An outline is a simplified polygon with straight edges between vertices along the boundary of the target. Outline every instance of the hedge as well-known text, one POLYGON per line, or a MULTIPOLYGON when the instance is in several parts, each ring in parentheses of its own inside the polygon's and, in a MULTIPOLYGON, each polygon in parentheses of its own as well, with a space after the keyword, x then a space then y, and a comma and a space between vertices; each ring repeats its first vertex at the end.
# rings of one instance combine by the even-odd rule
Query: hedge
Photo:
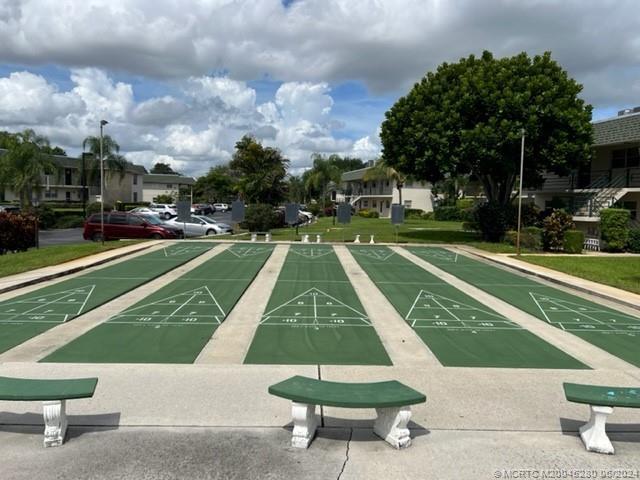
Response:
POLYGON ((640 253, 640 228, 629 229, 629 233, 627 243, 627 247, 626 247, 629 252, 636 253, 640 253))
POLYGON ((25 251, 29 248, 35 246, 36 226, 36 219, 33 215, 19 214, 9 214, 4 212, 0 212, 0 255, 10 252, 21 251, 25 251))
POLYGON ((605 244, 605 248, 610 251, 622 251, 625 247, 627 243, 629 235, 629 227, 630 211, 623 209, 619 209, 610 208, 604 209, 600 212, 601 235, 605 244))
POLYGON ((434 209, 435 216, 435 220, 440 221, 458 221, 462 220, 461 211, 458 207, 454 206, 441 206, 434 209))
POLYGON ((563 249, 565 253, 578 254, 582 253, 584 242, 584 233, 579 230, 567 230, 564 235, 564 244, 563 249))
POLYGON ((358 216, 365 218, 379 218, 379 214, 377 211, 365 209, 362 209, 357 212, 358 216))
POLYGON ((247 207, 245 213, 245 220, 240 224, 241 228, 248 230, 251 232, 267 232, 274 228, 280 227, 284 217, 281 218, 271 205, 267 204, 252 204, 247 207))
MULTIPOLYGON (((526 227, 521 230, 520 243, 521 247, 532 250, 541 250, 542 246, 542 229, 535 227, 526 227)), ((506 233, 506 241, 515 247, 517 244, 517 230, 511 230, 506 233)))

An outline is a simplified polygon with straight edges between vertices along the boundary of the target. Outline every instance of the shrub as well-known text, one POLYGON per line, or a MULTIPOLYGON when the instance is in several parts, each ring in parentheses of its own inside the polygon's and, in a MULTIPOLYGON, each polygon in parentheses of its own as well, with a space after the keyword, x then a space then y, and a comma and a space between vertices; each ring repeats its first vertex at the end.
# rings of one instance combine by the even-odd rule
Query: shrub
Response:
POLYGON ((458 199, 456 202, 456 207, 457 207, 461 210, 469 209, 474 207, 475 200, 471 198, 461 198, 463 199, 458 199))
POLYGON ((543 224, 543 246, 545 250, 559 251, 564 248, 564 243, 565 233, 574 227, 571 215, 563 210, 554 210, 549 216, 544 219, 543 224))
POLYGON ((419 209, 407 208, 405 210, 405 219, 411 219, 415 220, 416 219, 422 219, 424 214, 423 210, 419 209))
MULTIPOLYGON (((532 226, 541 227, 540 214, 540 209, 534 204, 522 204, 521 216, 522 226, 532 226)), ((516 218, 516 224, 517 222, 517 216, 516 218)))
MULTIPOLYGON (((520 243, 521 247, 531 250, 541 250, 542 244, 542 229, 535 227, 526 227, 521 229, 520 243)), ((517 246, 517 230, 508 230, 505 237, 507 242, 514 246, 517 246)))
POLYGON ((308 211, 312 213, 315 217, 318 217, 320 214, 321 208, 319 204, 317 203, 312 203, 308 205, 308 211))
POLYGON ((245 211, 245 220, 241 224, 241 228, 247 229, 251 232, 266 232, 272 229, 280 226, 280 220, 278 215, 272 206, 267 204, 252 204, 247 207, 245 211))
POLYGON ((627 242, 627 247, 626 247, 629 252, 636 253, 640 253, 640 228, 629 229, 629 234, 627 242))
POLYGON ((49 205, 44 203, 34 208, 31 213, 36 216, 37 215, 39 228, 46 230, 54 227, 56 220, 56 214, 53 208, 49 205))
POLYGON ((424 220, 434 220, 435 218, 435 214, 432 210, 431 212, 426 212, 421 215, 421 218, 424 220))
POLYGON ((379 218, 379 214, 377 211, 365 209, 362 209, 357 212, 358 216, 365 218, 379 218))
POLYGON ((582 253, 584 242, 584 233, 579 230, 569 230, 565 232, 564 240, 564 244, 563 248, 565 253, 572 253, 578 254, 582 253))
POLYGON ((627 243, 629 235, 629 229, 628 224, 630 217, 630 211, 623 209, 608 208, 604 209, 600 212, 601 226, 601 235, 607 250, 612 251, 620 251, 624 249, 627 243))
POLYGON ((461 221, 461 213, 459 208, 455 206, 441 206, 434 209, 435 215, 435 220, 440 221, 461 221))
POLYGON ((35 246, 36 229, 35 228, 36 220, 35 216, 27 214, 8 214, 0 211, 0 254, 16 251, 25 251, 29 248, 35 246))
POLYGON ((477 229, 481 232, 483 239, 492 242, 497 242, 501 241, 507 230, 515 226, 514 216, 515 212, 513 205, 502 205, 495 202, 488 202, 477 207, 474 213, 474 222, 477 229))
POLYGON ((160 194, 154 198, 154 203, 161 204, 173 204, 174 202, 174 198, 172 195, 166 194, 160 194))
POLYGON ((83 227, 84 223, 84 218, 80 215, 66 215, 58 218, 57 219, 55 224, 55 228, 59 229, 72 228, 76 228, 83 227))
MULTIPOLYGON (((99 202, 94 202, 87 205, 86 210, 87 215, 90 215, 96 213, 100 213, 101 209, 101 203, 99 202)), ((105 202, 104 206, 104 210, 105 212, 109 212, 113 210, 113 206, 105 202)))

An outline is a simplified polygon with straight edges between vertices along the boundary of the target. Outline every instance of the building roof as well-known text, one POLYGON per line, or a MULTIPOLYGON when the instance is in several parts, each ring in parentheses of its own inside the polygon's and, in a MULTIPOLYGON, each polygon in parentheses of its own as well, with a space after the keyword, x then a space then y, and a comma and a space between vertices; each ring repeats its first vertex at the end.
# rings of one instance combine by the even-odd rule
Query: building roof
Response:
POLYGON ((593 122, 594 134, 594 146, 599 146, 620 144, 630 142, 640 142, 640 113, 632 113, 604 120, 593 122))
POLYGON ((374 167, 366 167, 361 169, 349 171, 343 173, 341 178, 342 182, 349 181, 361 180, 364 176, 367 170, 369 170, 374 167))
POLYGON ((195 179, 192 177, 184 176, 177 174, 145 174, 143 177, 143 183, 170 184, 191 185, 195 183, 195 179))
MULTIPOLYGON (((81 158, 77 157, 68 156, 62 155, 51 155, 51 154, 47 156, 52 160, 61 168, 72 168, 81 169, 81 158)), ((134 164, 127 161, 126 171, 131 173, 144 175, 148 172, 144 166, 134 164)), ((0 149, 0 155, 5 153, 8 150, 4 149, 0 149)), ((105 170, 108 170, 108 164, 105 163, 105 170)))

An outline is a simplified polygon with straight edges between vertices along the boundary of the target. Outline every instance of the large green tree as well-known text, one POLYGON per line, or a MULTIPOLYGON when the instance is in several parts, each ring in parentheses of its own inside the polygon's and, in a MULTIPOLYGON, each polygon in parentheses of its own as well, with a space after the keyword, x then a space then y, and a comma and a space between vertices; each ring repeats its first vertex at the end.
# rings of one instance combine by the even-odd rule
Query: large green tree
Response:
POLYGON ((330 184, 339 184, 341 180, 341 176, 342 172, 330 158, 326 158, 319 154, 312 154, 313 165, 311 169, 305 173, 304 177, 305 187, 308 192, 319 192, 323 208, 325 209, 328 192, 328 188, 330 184))
POLYGON ((210 202, 211 203, 228 201, 234 197, 236 192, 236 181, 228 165, 219 165, 209 169, 207 174, 197 178, 196 182, 193 187, 193 191, 194 197, 200 201, 210 202))
POLYGON ((150 170, 151 175, 152 174, 179 174, 179 172, 174 171, 170 165, 171 164, 160 162, 156 162, 150 170))
POLYGON ((57 170, 57 166, 52 160, 48 154, 51 148, 47 138, 37 134, 30 128, 14 135, 6 132, 0 132, 0 148, 8 150, 0 158, 0 184, 3 188, 8 185, 18 196, 23 207, 31 207, 33 193, 41 191, 43 174, 52 174, 57 170))
POLYGON ((286 199, 286 185, 285 178, 289 162, 278 149, 264 146, 250 136, 245 136, 236 143, 234 154, 229 166, 237 180, 237 189, 246 203, 263 203, 276 205, 286 199))
POLYGON ((388 111, 381 132, 384 159, 390 165, 402 172, 434 183, 448 177, 473 174, 482 182, 488 201, 504 206, 510 202, 516 179, 519 173, 521 129, 526 133, 524 185, 540 184, 544 170, 564 175, 590 159, 592 139, 591 107, 578 97, 582 89, 547 53, 531 58, 524 52, 513 57, 497 59, 486 50, 479 59, 472 55, 455 63, 442 65, 434 72, 430 72, 388 111))

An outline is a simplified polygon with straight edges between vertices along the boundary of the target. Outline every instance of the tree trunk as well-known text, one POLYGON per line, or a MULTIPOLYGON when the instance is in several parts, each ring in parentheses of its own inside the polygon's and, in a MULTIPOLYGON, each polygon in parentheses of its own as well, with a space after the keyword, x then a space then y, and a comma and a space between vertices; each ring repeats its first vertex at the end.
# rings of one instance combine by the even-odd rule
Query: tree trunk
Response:
POLYGON ((484 189, 484 191, 488 201, 497 203, 501 205, 507 205, 511 200, 511 193, 515 184, 516 176, 511 173, 501 180, 490 176, 482 176, 481 179, 484 189))

